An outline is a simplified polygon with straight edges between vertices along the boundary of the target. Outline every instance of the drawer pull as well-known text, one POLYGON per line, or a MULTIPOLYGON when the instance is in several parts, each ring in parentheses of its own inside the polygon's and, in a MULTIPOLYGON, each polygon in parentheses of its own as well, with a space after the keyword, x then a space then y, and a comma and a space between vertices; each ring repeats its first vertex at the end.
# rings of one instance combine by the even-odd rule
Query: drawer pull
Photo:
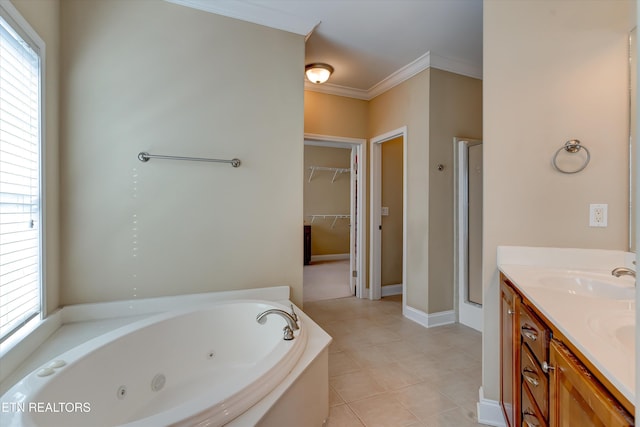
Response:
POLYGON ((524 423, 524 427, 540 427, 540 424, 537 418, 534 413, 529 410, 527 410, 523 413, 524 423))
POLYGON ((523 335, 527 338, 533 341, 537 341, 538 334, 537 330, 527 325, 523 325, 521 328, 523 335))
POLYGON ((542 370, 546 373, 548 373, 550 371, 556 370, 554 369, 556 368, 547 363, 549 362, 544 361, 542 364, 542 370))
POLYGON ((512 309, 510 307, 507 311, 508 316, 509 315, 512 315, 516 312, 512 309))
POLYGON ((522 373, 523 376, 525 380, 531 384, 532 386, 537 387, 539 384, 538 375, 533 371, 527 368, 525 368, 522 373))

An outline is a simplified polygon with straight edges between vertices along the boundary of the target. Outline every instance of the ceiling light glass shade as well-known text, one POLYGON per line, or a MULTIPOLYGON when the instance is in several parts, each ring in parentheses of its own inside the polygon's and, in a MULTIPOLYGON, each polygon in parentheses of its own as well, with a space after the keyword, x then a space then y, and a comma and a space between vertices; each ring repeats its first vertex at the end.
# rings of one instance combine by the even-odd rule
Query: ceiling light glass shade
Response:
POLYGON ((309 81, 316 84, 320 84, 326 82, 334 70, 330 65, 321 63, 314 63, 305 66, 305 73, 309 81))

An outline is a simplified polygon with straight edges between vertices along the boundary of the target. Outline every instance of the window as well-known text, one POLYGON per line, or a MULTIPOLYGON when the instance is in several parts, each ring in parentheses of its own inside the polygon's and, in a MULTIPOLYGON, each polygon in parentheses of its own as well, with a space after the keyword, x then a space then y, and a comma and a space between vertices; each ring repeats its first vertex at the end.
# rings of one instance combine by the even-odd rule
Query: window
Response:
POLYGON ((42 288, 41 271, 41 204, 40 171, 41 129, 40 123, 41 107, 41 60, 39 47, 16 22, 3 2, 0 6, 0 343, 26 323, 41 313, 41 293, 42 288))

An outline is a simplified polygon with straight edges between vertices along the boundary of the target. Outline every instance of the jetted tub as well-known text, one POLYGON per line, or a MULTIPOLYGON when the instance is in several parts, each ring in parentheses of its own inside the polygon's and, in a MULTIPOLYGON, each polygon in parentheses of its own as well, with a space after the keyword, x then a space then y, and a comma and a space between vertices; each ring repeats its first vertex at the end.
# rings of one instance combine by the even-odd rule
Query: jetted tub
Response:
POLYGON ((170 312, 152 316, 99 336, 64 353, 34 371, 17 383, 2 396, 0 418, 3 426, 132 426, 194 425, 219 426, 230 422, 266 396, 293 370, 307 344, 307 333, 302 315, 293 340, 285 341, 283 337, 284 318, 270 314, 265 324, 258 324, 256 316, 267 309, 276 308, 289 312, 290 308, 274 301, 225 301, 186 311, 170 312))

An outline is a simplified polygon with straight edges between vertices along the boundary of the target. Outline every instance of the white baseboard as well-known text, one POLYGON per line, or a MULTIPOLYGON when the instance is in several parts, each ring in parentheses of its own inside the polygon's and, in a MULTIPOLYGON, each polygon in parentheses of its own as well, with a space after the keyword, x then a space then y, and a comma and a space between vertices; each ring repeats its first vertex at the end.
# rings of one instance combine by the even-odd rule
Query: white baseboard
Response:
POLYGON ((458 309, 458 322, 464 325, 472 328, 480 332, 483 332, 483 322, 484 324, 483 310, 482 306, 477 305, 468 303, 460 303, 458 309))
POLYGON ((409 306, 403 306, 403 315, 409 319, 419 324, 428 328, 455 323, 456 319, 455 315, 455 311, 452 310, 434 313, 429 314, 411 307, 409 306))
POLYGON ((429 327, 433 327, 438 326, 455 323, 456 321, 456 314, 454 310, 446 311, 428 314, 429 327))
POLYGON ((396 284, 392 285, 389 285, 381 286, 381 295, 382 297, 394 295, 402 295, 403 293, 403 285, 401 284, 396 284))
POLYGON ((312 255, 310 261, 312 262, 325 261, 346 260, 350 259, 350 255, 351 254, 348 253, 344 254, 336 254, 316 255, 312 255))
POLYGON ((502 409, 498 401, 490 400, 484 398, 483 388, 480 386, 479 393, 479 401, 477 405, 477 415, 479 423, 491 426, 500 427, 505 427, 506 425, 502 409))

